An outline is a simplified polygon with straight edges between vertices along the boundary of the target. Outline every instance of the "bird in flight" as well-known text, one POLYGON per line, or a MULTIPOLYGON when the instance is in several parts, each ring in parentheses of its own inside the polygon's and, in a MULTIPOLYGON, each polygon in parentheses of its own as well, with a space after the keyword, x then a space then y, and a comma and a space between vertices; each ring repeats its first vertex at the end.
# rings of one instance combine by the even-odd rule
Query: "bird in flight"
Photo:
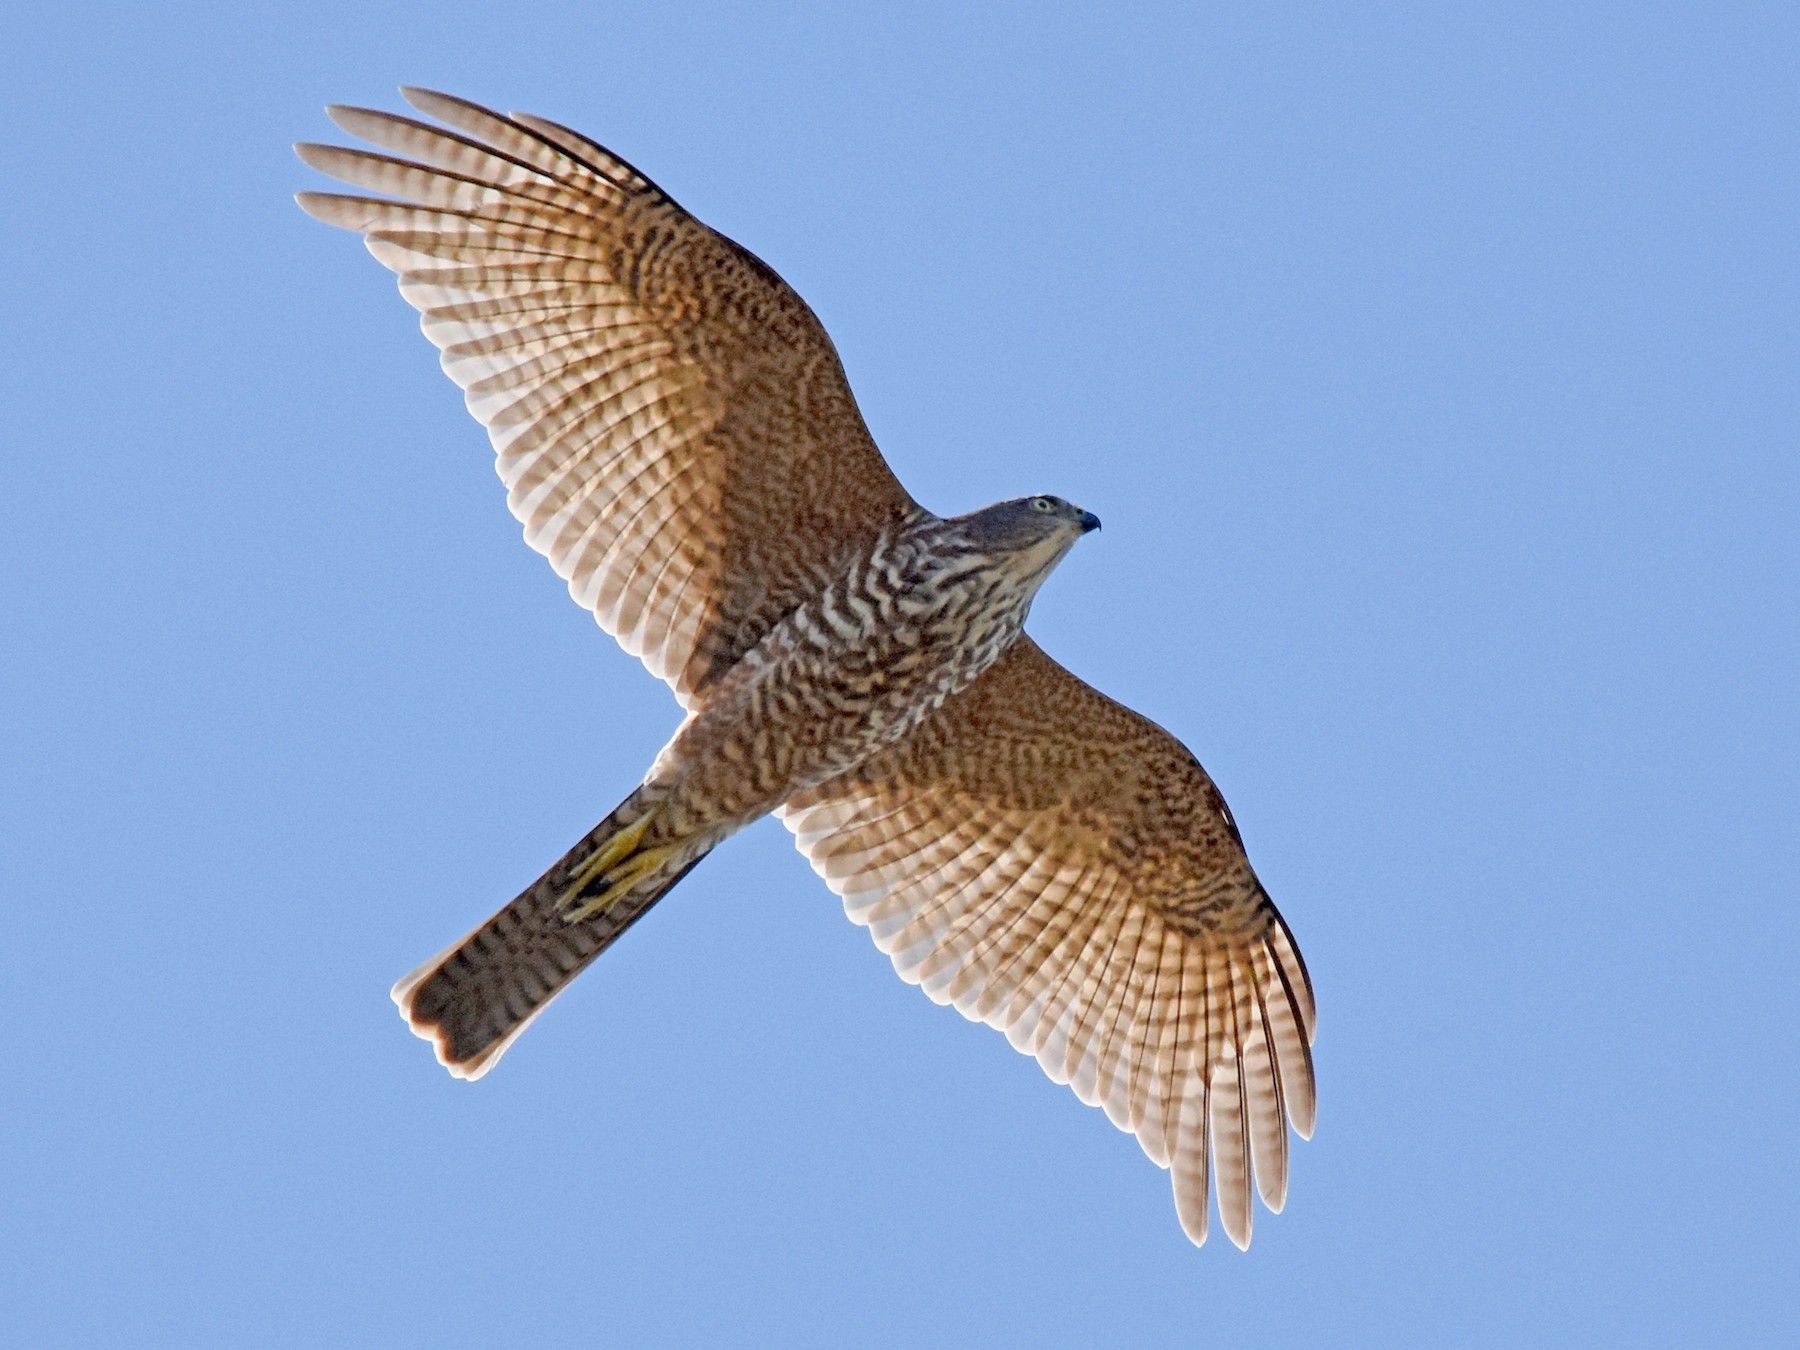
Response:
POLYGON ((1252 869, 1224 799, 1192 754, 1169 733, 1092 689, 1040 650, 1022 627, 1037 588, 1097 518, 1055 495, 1029 496, 945 519, 916 504, 885 463, 860 415, 833 344, 808 306, 762 260, 692 217, 631 164, 560 124, 409 88, 407 102, 438 124, 385 112, 333 106, 333 121, 377 150, 301 144, 305 163, 372 196, 305 192, 297 200, 315 218, 356 232, 392 272, 493 446, 511 510, 581 606, 671 688, 686 717, 634 792, 509 905, 393 988, 401 1014, 455 1077, 480 1078, 562 989, 724 839, 771 812, 907 982, 997 1030, 1170 1169, 1179 1222, 1196 1245, 1208 1233, 1209 1173, 1224 1231, 1241 1248, 1252 1234, 1251 1184, 1274 1212, 1286 1201, 1289 1128, 1309 1138, 1315 1117, 1312 987, 1292 936, 1252 869))

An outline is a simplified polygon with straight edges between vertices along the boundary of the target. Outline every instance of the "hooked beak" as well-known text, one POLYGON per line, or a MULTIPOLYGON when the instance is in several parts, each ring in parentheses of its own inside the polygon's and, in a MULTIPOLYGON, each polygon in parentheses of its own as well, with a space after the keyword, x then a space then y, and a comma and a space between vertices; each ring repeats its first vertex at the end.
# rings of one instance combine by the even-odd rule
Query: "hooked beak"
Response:
POLYGON ((1083 511, 1079 519, 1079 523, 1084 534, 1101 528, 1101 520, 1091 512, 1083 511))

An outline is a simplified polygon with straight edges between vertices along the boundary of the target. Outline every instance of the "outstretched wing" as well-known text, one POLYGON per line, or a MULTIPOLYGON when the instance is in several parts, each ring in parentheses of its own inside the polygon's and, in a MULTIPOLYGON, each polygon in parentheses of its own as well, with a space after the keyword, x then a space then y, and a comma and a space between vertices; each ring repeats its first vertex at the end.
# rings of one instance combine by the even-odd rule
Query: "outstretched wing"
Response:
POLYGON ((1314 1123, 1313 999, 1307 974, 1287 928, 1250 867, 1223 798, 1193 756, 1167 732, 1087 686, 1022 637, 1003 658, 891 750, 786 804, 782 814, 802 850, 905 978, 972 1019, 986 1022, 1139 1140, 1151 1160, 1170 1169, 1181 1225, 1196 1244, 1207 1236, 1209 1158, 1224 1230, 1240 1248, 1251 1238, 1251 1177, 1269 1208, 1280 1210, 1287 1190, 1289 1126, 1309 1137, 1314 1123))
POLYGON ((296 147, 306 163, 342 181, 392 199, 305 192, 297 200, 317 219, 363 233, 371 253, 394 272, 475 417, 488 428, 512 511, 581 604, 689 706, 778 619, 845 569, 885 525, 919 510, 886 466, 862 421, 830 339, 803 300, 757 257, 697 221, 623 160, 561 126, 523 113, 508 117, 442 94, 407 89, 407 100, 454 131, 388 113, 340 107, 329 110, 339 126, 393 155, 316 144, 296 147))

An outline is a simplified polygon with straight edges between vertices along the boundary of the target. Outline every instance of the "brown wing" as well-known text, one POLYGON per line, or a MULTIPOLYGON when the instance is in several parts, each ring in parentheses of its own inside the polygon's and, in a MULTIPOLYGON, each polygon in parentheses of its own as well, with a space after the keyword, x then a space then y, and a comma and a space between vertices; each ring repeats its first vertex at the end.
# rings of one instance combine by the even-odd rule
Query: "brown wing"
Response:
POLYGON ((691 217, 641 174, 599 146, 553 123, 521 114, 509 118, 443 94, 406 90, 409 102, 457 131, 353 107, 330 110, 341 128, 403 158, 319 144, 297 147, 306 163, 351 185, 402 200, 304 192, 299 203, 322 221, 364 233, 370 251, 392 270, 476 418, 488 428, 512 510, 582 606, 689 705, 780 617, 842 570, 885 524, 918 509, 885 465, 860 416, 831 342, 805 303, 760 260, 691 217))
POLYGON ((1151 1160, 1170 1169, 1180 1222, 1196 1244, 1207 1235, 1209 1153, 1224 1227, 1240 1248, 1250 1241, 1252 1172, 1266 1205, 1278 1211, 1286 1198, 1288 1125, 1309 1137, 1314 1120, 1313 1003, 1308 977, 1287 929, 1250 867, 1223 799, 1194 757, 1161 728, 1094 691, 1023 637, 1002 659, 893 749, 787 804, 782 814, 806 855, 909 983, 1006 1033, 1012 1044, 1138 1139, 1151 1160))

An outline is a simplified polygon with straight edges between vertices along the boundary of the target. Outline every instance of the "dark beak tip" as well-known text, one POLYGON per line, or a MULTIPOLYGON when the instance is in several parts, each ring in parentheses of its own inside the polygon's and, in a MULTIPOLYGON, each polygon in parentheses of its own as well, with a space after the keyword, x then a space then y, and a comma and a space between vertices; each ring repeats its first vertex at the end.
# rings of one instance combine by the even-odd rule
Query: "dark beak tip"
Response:
POLYGON ((1101 520, 1091 512, 1084 512, 1081 522, 1084 533, 1095 531, 1101 529, 1101 520))

